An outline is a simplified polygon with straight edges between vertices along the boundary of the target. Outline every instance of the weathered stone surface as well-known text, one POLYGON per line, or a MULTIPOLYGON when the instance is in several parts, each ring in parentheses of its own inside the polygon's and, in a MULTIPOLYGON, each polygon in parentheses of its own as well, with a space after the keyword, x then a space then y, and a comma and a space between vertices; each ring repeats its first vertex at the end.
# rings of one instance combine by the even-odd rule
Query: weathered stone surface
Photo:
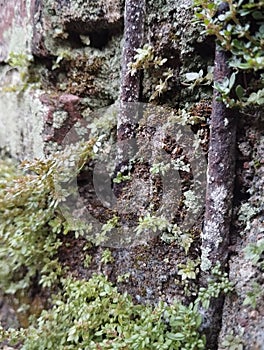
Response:
POLYGON ((34 19, 33 42, 33 52, 38 56, 44 56, 57 55, 58 45, 69 46, 86 46, 83 41, 88 42, 93 46, 103 46, 108 40, 109 35, 122 27, 122 0, 114 0, 110 1, 106 0, 94 1, 74 0, 74 1, 48 0, 44 0, 34 2, 34 11, 35 15, 34 19), (88 37, 82 39, 82 34, 88 37))
MULTIPOLYGON (((8 298, 4 297, 2 293, 0 291, 0 322, 2 326, 3 327, 7 329, 7 328, 12 327, 14 328, 19 326, 18 321, 16 316, 15 311, 8 302, 8 298)), ((2 345, 0 342, 0 346, 2 345)))
POLYGON ((75 121, 81 117, 78 105, 82 104, 82 113, 86 109, 96 109, 111 104, 118 97, 121 48, 120 43, 122 37, 118 31, 122 25, 122 10, 121 1, 91 1, 87 3, 83 1, 20 0, 0 1, 0 61, 5 62, 0 71, 1 82, 0 87, 0 146, 8 149, 12 155, 19 158, 40 156, 47 150, 55 150, 75 121), (10 53, 23 57, 17 66, 7 61, 10 53), (65 125, 59 126, 60 119, 65 117, 65 125), (40 64, 38 57, 43 59, 40 64))
POLYGON ((7 59, 10 52, 24 52, 29 50, 31 44, 32 30, 33 21, 32 14, 32 4, 33 0, 0 0, 0 61, 4 61, 7 59))
POLYGON ((96 1, 92 0, 88 1, 84 0, 76 0, 72 1, 65 6, 61 8, 63 15, 63 21, 67 27, 67 24, 74 29, 79 32, 96 31, 103 29, 111 29, 120 25, 122 17, 122 6, 121 8, 122 1, 118 0, 102 0, 96 1))
MULTIPOLYGON (((39 157, 43 156, 47 149, 57 149, 57 145, 60 145, 67 133, 76 122, 82 118, 79 109, 80 98, 74 95, 68 94, 55 94, 50 95, 42 90, 29 87, 23 91, 18 89, 17 91, 0 91, 0 147, 6 148, 11 155, 20 159, 39 157), (49 146, 53 143, 53 147, 49 146)), ((19 87, 20 78, 19 73, 14 68, 11 72, 9 68, 4 75, 2 72, 2 84, 7 87, 11 82, 15 82, 19 87)))
MULTIPOLYGON (((43 141, 46 143, 54 143, 60 145, 69 131, 78 120, 83 119, 78 109, 80 102, 80 98, 74 95, 66 94, 59 96, 51 96, 47 94, 43 94, 40 98, 41 102, 46 106, 47 112, 44 116, 44 120, 43 141)), ((47 148, 45 152, 50 152, 47 148)))
POLYGON ((39 98, 41 91, 37 90, 28 90, 22 96, 14 92, 0 92, 0 148, 5 148, 9 151, 11 155, 20 159, 39 157, 43 155, 43 142, 42 138, 43 118, 43 114, 45 110, 45 106, 42 105, 39 98))
MULTIPOLYGON (((231 257, 229 265, 230 269, 229 276, 231 281, 234 285, 234 292, 226 297, 222 320, 222 328, 219 341, 219 350, 228 349, 222 344, 229 338, 233 343, 240 344, 241 347, 236 349, 260 350, 264 349, 264 330, 263 285, 264 273, 246 256, 245 249, 249 244, 255 244, 260 240, 264 239, 264 229, 263 224, 264 220, 263 209, 264 187, 264 137, 260 135, 263 134, 263 123, 262 128, 259 124, 255 130, 254 127, 248 128, 246 135, 247 148, 246 153, 249 154, 249 147, 250 141, 254 140, 254 145, 251 149, 251 157, 252 161, 247 164, 242 176, 247 177, 248 171, 247 167, 251 167, 254 175, 249 191, 251 195, 249 199, 246 203, 248 210, 244 213, 249 218, 243 223, 247 225, 241 233, 241 239, 237 239, 237 243, 233 248, 236 253, 231 257), (243 303, 249 293, 253 294, 253 299, 256 298, 256 306, 243 303), (254 287, 255 283, 259 284, 260 290, 254 287), (255 168, 254 164, 258 160, 259 166, 255 168), (254 211, 250 215, 250 209, 254 211)), ((245 152, 243 148, 243 156, 245 152)))
MULTIPOLYGON (((5 62, 11 52, 28 54, 33 53, 35 60, 31 67, 39 80, 39 87, 35 88, 28 83, 24 87, 19 69, 7 65, 0 66, 0 147, 7 147, 12 155, 21 159, 41 156, 57 147, 73 124, 91 110, 95 110, 113 102, 118 98, 122 40, 123 0, 0 0, 0 62, 5 62), (12 91, 8 91, 9 86, 17 87, 12 91)), ((147 7, 145 41, 152 45, 156 55, 167 59, 166 63, 157 70, 153 69, 145 70, 142 97, 147 102, 169 67, 173 69, 173 76, 168 83, 168 89, 165 94, 158 97, 156 102, 162 105, 164 101, 176 108, 189 106, 193 101, 199 101, 203 98, 210 99, 211 86, 192 89, 182 84, 186 72, 199 72, 202 68, 204 73, 213 60, 213 39, 205 39, 202 35, 199 27, 192 22, 193 12, 191 0, 147 0, 147 7)), ((256 268, 246 261, 242 248, 248 243, 263 237, 263 233, 260 229, 264 219, 259 215, 252 221, 249 229, 235 248, 237 255, 232 256, 230 264, 230 276, 235 285, 235 293, 226 299, 219 349, 222 349, 222 341, 231 333, 240 338, 246 349, 263 349, 263 303, 255 310, 242 304, 256 276, 262 278, 256 268)), ((116 252, 117 270, 115 275, 120 275, 132 269, 132 282, 130 289, 138 299, 139 291, 145 293, 140 301, 156 301, 158 297, 170 302, 179 291, 175 285, 174 280, 177 275, 177 252, 173 247, 170 251, 164 245, 160 251, 143 248, 142 252, 116 252), (136 253, 146 259, 146 266, 141 267, 136 260, 132 265, 131 261, 136 258, 136 253), (146 288, 146 279, 151 287, 146 288), (153 279, 153 270, 157 277, 153 279)), ((255 175, 257 187, 253 192, 263 195, 263 174, 259 170, 255 175)), ((79 259, 80 249, 76 244, 76 258, 79 259)), ((240 144, 247 156, 251 151, 240 144)), ((70 261, 73 256, 69 249, 69 254, 64 256, 70 261)), ((248 167, 254 172, 249 164, 244 163, 244 169, 248 167)), ((259 159, 264 156, 259 150, 259 159)))

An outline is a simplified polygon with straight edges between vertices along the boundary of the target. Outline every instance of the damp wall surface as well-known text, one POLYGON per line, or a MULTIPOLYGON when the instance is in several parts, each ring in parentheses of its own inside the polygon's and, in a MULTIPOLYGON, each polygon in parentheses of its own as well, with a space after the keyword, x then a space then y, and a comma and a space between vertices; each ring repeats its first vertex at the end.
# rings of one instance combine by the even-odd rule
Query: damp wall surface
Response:
MULTIPOLYGON (((123 21, 124 1, 118 0, 83 1, 41 0, 0 0, 0 147, 5 147, 13 156, 21 159, 39 156, 54 150, 74 123, 81 118, 87 118, 90 112, 112 104, 118 99, 120 87, 121 58, 123 42, 123 21)), ((192 23, 193 10, 191 8, 192 0, 180 0, 176 7, 174 1, 155 1, 147 1, 144 41, 150 43, 158 57, 168 60, 161 70, 151 69, 144 73, 142 97, 144 102, 148 102, 167 69, 173 69, 173 76, 170 80, 166 93, 159 96, 154 102, 160 104, 167 103, 175 109, 208 97, 207 91, 198 88, 195 92, 183 87, 180 76, 184 76, 185 72, 204 70, 205 74, 208 67, 213 64, 213 46, 200 35, 200 29, 192 23)))
MULTIPOLYGON (((38 157, 57 149, 71 127, 80 119, 89 117, 90 112, 112 104, 118 99, 121 64, 124 2, 117 0, 84 1, 80 0, 0 0, 0 148, 7 150, 14 157, 20 159, 38 157)), ((211 87, 189 89, 181 84, 181 78, 187 72, 198 72, 202 69, 205 75, 208 67, 213 65, 214 46, 212 41, 202 36, 200 28, 192 23, 191 0, 179 0, 176 7, 174 0, 148 0, 147 5, 145 40, 153 46, 157 55, 167 59, 164 69, 172 68, 174 74, 166 94, 159 96, 158 104, 166 104, 176 109, 191 105, 205 99, 210 103, 211 87)), ((263 216, 260 212, 248 218, 248 224, 239 225, 234 218, 232 233, 234 237, 230 251, 230 278, 234 285, 234 292, 226 298, 223 315, 223 324, 219 342, 219 349, 263 349, 263 298, 258 300, 256 309, 244 304, 247 293, 251 292, 255 282, 263 283, 263 274, 246 258, 244 250, 248 243, 254 243, 263 238, 263 216)), ((241 206, 241 193, 244 194, 243 203, 253 207, 263 207, 263 121, 252 124, 252 120, 262 119, 253 115, 243 124, 242 116, 238 141, 235 215, 241 206), (262 166, 254 166, 258 161, 262 166)), ((150 71, 144 72, 143 91, 143 100, 148 101, 164 72, 150 71)), ((157 268, 156 274, 160 279, 153 288, 154 297, 162 293, 175 295, 174 284, 170 284, 165 292, 163 278, 169 275, 168 267, 164 274, 162 260, 157 268)), ((151 280, 154 272, 149 267, 142 272, 142 279, 145 286, 147 273, 151 280)), ((120 252, 119 260, 122 264, 127 257, 120 252)), ((175 267, 173 254, 166 252, 175 267)), ((158 260, 162 252, 157 251, 158 260)), ((207 114, 205 109, 201 112, 207 114)))
POLYGON ((13 0, 9 1, 1 0, 0 5, 0 147, 5 149, 13 156, 20 159, 38 157, 57 148, 57 146, 74 123, 92 110, 112 104, 118 98, 121 47, 123 18, 123 9, 121 1, 61 1, 13 0))

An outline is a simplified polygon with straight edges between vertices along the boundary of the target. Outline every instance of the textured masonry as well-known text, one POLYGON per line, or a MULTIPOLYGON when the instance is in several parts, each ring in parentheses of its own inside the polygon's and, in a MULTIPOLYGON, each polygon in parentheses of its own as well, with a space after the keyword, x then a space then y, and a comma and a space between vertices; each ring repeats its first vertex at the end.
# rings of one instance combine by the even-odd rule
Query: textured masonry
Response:
POLYGON ((0 148, 5 148, 13 156, 21 159, 42 156, 46 149, 51 150, 56 149, 56 144, 60 143, 69 128, 81 117, 80 110, 84 111, 101 107, 111 104, 117 97, 120 67, 118 63, 121 50, 120 45, 122 26, 122 17, 123 9, 119 0, 82 1, 42 0, 0 0, 0 148), (57 122, 63 119, 66 124, 60 128, 57 122), (16 62, 10 63, 10 57, 15 57, 16 62))

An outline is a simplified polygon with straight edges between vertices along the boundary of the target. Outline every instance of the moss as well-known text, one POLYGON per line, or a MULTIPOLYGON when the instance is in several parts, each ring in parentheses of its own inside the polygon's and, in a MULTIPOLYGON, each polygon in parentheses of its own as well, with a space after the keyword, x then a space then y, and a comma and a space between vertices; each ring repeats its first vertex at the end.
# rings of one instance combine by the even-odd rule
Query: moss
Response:
POLYGON ((171 306, 161 303, 154 307, 139 305, 135 305, 127 294, 120 294, 103 276, 95 275, 88 281, 76 281, 69 278, 63 281, 63 292, 54 299, 54 305, 52 309, 44 312, 28 330, 18 332, 12 331, 2 332, 2 338, 10 338, 14 341, 22 341, 22 349, 34 350, 39 349, 78 349, 129 349, 133 350, 188 349, 205 349, 204 337, 200 335, 198 329, 201 322, 201 317, 192 308, 176 302, 171 306))
POLYGON ((62 76, 62 79, 57 81, 56 88, 81 97, 85 97, 87 102, 88 99, 95 101, 87 105, 94 109, 109 105, 118 98, 119 86, 119 79, 121 52, 120 42, 122 37, 118 36, 110 41, 104 50, 99 50, 89 47, 82 49, 69 51, 71 58, 62 63, 62 67, 57 71, 62 71, 67 76, 65 84, 65 76, 62 76))
MULTIPOLYGON (((88 157, 91 151, 91 143, 88 142, 83 144, 77 153, 70 154, 74 151, 69 147, 63 154, 59 153, 44 160, 36 159, 33 163, 27 162, 23 162, 24 172, 14 173, 11 181, 2 181, 0 196, 0 213, 2 219, 0 225, 0 237, 1 243, 0 258, 5 260, 5 268, 1 270, 0 287, 4 289, 6 293, 14 294, 18 291, 23 290, 31 286, 32 281, 38 276, 39 283, 49 288, 61 273, 61 267, 55 255, 61 243, 58 235, 63 232, 68 232, 70 223, 65 222, 65 218, 62 216, 58 207, 63 198, 62 194, 58 192, 53 179, 60 177, 61 169, 68 169, 64 175, 68 180, 72 174, 69 165, 69 156, 74 162, 73 158, 77 156, 76 161, 80 162, 82 158, 88 157)), ((0 177, 5 178, 6 167, 0 169, 0 177)))
MULTIPOLYGON (((12 339, 22 342, 22 349, 54 348, 59 349, 75 349, 77 345, 80 349, 101 347, 107 349, 117 346, 124 349, 128 347, 140 349, 171 349, 180 349, 184 346, 188 349, 195 347, 204 349, 204 339, 197 331, 202 320, 193 306, 183 306, 179 301, 168 306, 162 303, 155 307, 134 304, 126 293, 121 294, 102 276, 94 276, 87 281, 73 280, 69 277, 65 278, 65 274, 57 258, 57 252, 62 243, 60 236, 61 232, 67 233, 70 229, 69 224, 61 217, 58 204, 64 198, 59 198, 53 183, 54 177, 58 176, 57 172, 64 168, 66 179, 68 169, 67 164, 70 155, 73 160, 74 153, 79 161, 80 151, 84 161, 91 150, 91 143, 78 149, 76 154, 73 149, 68 149, 68 153, 59 153, 45 160, 37 160, 32 164, 28 163, 24 165, 30 174, 15 174, 13 170, 6 173, 6 165, 2 164, 2 177, 0 197, 0 210, 5 219, 0 228, 1 245, 0 254, 1 259, 5 258, 5 269, 1 271, 1 288, 7 293, 16 294, 20 301, 32 303, 31 312, 38 313, 43 306, 40 299, 34 297, 34 302, 25 296, 30 285, 34 281, 46 288, 56 288, 62 284, 62 290, 53 301, 53 308, 48 311, 43 311, 36 321, 23 331, 19 332, 12 330, 2 332, 1 336, 6 340, 12 339), (173 323, 177 314, 178 323, 173 323)), ((107 249, 100 254, 100 264, 108 265, 114 261, 111 251, 107 249)), ((19 320, 27 327, 27 319, 28 313, 23 313, 19 320)), ((147 288, 142 287, 142 294, 148 294, 147 288)))
POLYGON ((58 57, 53 62, 53 70, 46 70, 45 76, 42 77, 41 84, 45 89, 50 89, 54 91, 73 94, 83 98, 82 103, 86 108, 97 109, 110 105, 118 98, 120 77, 121 45, 121 36, 118 34, 110 39, 105 48, 101 50, 88 46, 81 48, 71 48, 70 46, 58 49, 53 53, 58 57))
MULTIPOLYGON (((144 349, 181 349, 204 348, 204 339, 198 331, 201 319, 197 312, 197 307, 192 304, 185 306, 179 301, 172 301, 182 285, 175 286, 175 277, 180 259, 186 259, 185 254, 174 245, 157 244, 150 242, 146 245, 123 250, 99 250, 97 256, 89 246, 90 258, 84 263, 89 263, 88 272, 83 269, 84 254, 80 247, 85 245, 84 238, 75 239, 70 247, 66 247, 67 238, 63 241, 61 233, 67 234, 70 230, 76 230, 75 234, 87 233, 82 226, 80 230, 62 217, 58 204, 66 198, 59 196, 54 181, 59 172, 60 178, 67 179, 72 175, 69 163, 81 159, 83 165, 87 157, 91 156, 92 142, 67 149, 63 152, 51 156, 45 160, 37 160, 25 168, 32 172, 21 176, 18 182, 14 181, 4 186, 4 190, 0 197, 0 208, 6 219, 0 228, 3 232, 0 253, 6 259, 8 270, 2 271, 5 291, 10 293, 27 291, 33 280, 39 286, 47 288, 62 287, 61 293, 55 298, 52 309, 45 311, 24 331, 18 332, 11 330, 2 333, 5 339, 13 338, 23 342, 22 348, 32 350, 42 348, 71 349, 88 347, 94 349, 99 346, 104 349, 111 349, 115 346, 121 349, 131 348, 144 349), (103 276, 88 277, 97 262, 97 271, 104 264, 102 271, 107 275, 131 273, 129 281, 119 285, 124 293, 120 294, 103 276), (163 303, 153 307, 132 302, 125 292, 128 288, 139 303, 153 299, 156 305, 158 300, 169 300, 170 305, 163 303), (73 280, 57 258, 60 254, 71 260, 71 273, 86 280, 73 280), (111 264, 119 264, 114 272, 111 268, 111 264)), ((214 284, 208 292, 199 294, 198 302, 209 303, 212 296, 227 287, 226 276, 222 284, 214 284)), ((110 121, 103 118, 104 122, 96 124, 104 131, 112 125, 110 121)), ((71 193, 69 187, 65 197, 71 193)))

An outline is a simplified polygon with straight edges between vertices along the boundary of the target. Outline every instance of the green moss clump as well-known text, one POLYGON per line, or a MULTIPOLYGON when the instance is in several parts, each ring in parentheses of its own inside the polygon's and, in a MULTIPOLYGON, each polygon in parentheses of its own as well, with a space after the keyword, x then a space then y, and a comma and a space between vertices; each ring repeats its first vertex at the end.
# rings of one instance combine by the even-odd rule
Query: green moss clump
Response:
POLYGON ((66 234, 69 230, 68 224, 60 213, 59 204, 64 199, 57 191, 54 180, 63 170, 65 179, 72 179, 73 174, 68 162, 76 162, 76 170, 91 152, 91 142, 76 146, 75 154, 71 147, 46 159, 37 159, 31 163, 24 162, 19 172, 4 161, 0 163, 0 244, 0 260, 6 262, 1 266, 0 275, 0 288, 7 293, 14 294, 29 287, 38 275, 39 282, 45 287, 50 287, 60 274, 61 268, 55 256, 61 243, 58 236, 61 232, 66 234))
MULTIPOLYGON (((42 287, 50 287, 58 292, 52 303, 53 307, 49 310, 45 310, 23 330, 4 330, 0 328, 0 340, 21 344, 21 350, 49 349, 68 350, 116 349, 143 350, 175 350, 179 349, 193 350, 205 348, 205 338, 198 332, 203 318, 198 314, 199 304, 208 307, 212 298, 230 290, 227 277, 220 275, 219 270, 207 289, 201 289, 194 304, 184 305, 177 300, 171 305, 160 303, 154 307, 147 305, 136 305, 126 293, 121 294, 101 275, 95 275, 87 281, 68 278, 57 260, 57 253, 61 243, 59 237, 70 230, 75 231, 76 237, 83 228, 73 227, 60 213, 60 203, 71 194, 71 184, 87 161, 96 155, 93 150, 97 138, 97 132, 111 128, 115 113, 111 114, 95 121, 91 127, 92 135, 96 135, 91 141, 67 147, 61 152, 53 154, 48 158, 29 163, 25 161, 19 174, 14 168, 0 162, 0 213, 1 217, 0 228, 0 259, 6 263, 0 272, 0 287, 5 293, 22 294, 30 289, 33 279, 42 287), (58 177, 61 182, 68 182, 66 188, 58 189, 58 177)), ((101 258, 101 264, 108 264, 113 260, 110 251, 105 250, 101 258)), ((193 279, 193 274, 185 275, 189 278, 193 279)))
MULTIPOLYGON (((63 281, 63 291, 61 295, 55 297, 53 309, 43 312, 33 325, 26 330, 19 332, 13 332, 13 341, 23 340, 22 350, 56 349, 60 350, 93 349, 110 349, 151 350, 204 349, 205 345, 204 337, 199 334, 198 329, 201 323, 201 318, 193 309, 192 305, 186 306, 176 302, 171 306, 161 303, 154 308, 142 305, 135 305, 127 294, 121 294, 101 275, 95 275, 88 281, 67 279, 63 281)), ((4 334, 11 335, 10 331, 4 334)))

